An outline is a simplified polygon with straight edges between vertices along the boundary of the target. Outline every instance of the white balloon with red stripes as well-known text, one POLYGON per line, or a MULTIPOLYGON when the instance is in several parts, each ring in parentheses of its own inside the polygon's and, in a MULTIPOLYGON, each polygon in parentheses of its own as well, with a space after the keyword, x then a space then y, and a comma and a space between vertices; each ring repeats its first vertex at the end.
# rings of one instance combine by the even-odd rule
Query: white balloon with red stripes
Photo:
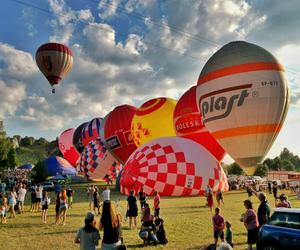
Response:
POLYGON ((253 174, 257 165, 264 157, 268 152, 277 136, 283 124, 287 113, 289 101, 288 85, 284 76, 284 68, 270 52, 254 44, 241 41, 237 41, 225 45, 210 58, 203 68, 198 79, 197 95, 196 100, 202 116, 202 121, 205 126, 212 135, 231 157, 244 169, 247 174, 253 174))
POLYGON ((215 193, 218 189, 225 191, 229 190, 226 176, 220 164, 212 154, 199 144, 191 140, 177 137, 162 137, 152 140, 134 151, 127 161, 124 167, 120 183, 122 193, 127 194, 133 189, 136 193, 142 186, 147 195, 151 195, 157 190, 161 196, 181 196, 204 195, 208 184, 215 193))

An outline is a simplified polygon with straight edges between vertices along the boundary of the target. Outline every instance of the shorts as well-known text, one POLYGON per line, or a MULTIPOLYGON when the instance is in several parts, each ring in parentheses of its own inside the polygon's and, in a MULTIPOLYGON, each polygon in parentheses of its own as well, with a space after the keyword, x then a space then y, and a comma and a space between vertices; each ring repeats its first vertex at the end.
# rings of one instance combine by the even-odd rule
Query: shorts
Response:
POLYGON ((250 244, 255 244, 257 241, 258 237, 259 227, 253 229, 249 229, 248 231, 247 236, 247 243, 250 244))
POLYGON ((63 210, 68 208, 67 204, 60 204, 59 211, 60 214, 63 210))
POLYGON ((35 199, 37 203, 41 202, 42 198, 37 198, 35 199))
POLYGON ((47 210, 48 209, 48 205, 42 205, 42 210, 47 210))
POLYGON ((214 231, 214 239, 216 239, 217 240, 220 236, 220 238, 223 242, 224 238, 224 232, 222 231, 214 231))

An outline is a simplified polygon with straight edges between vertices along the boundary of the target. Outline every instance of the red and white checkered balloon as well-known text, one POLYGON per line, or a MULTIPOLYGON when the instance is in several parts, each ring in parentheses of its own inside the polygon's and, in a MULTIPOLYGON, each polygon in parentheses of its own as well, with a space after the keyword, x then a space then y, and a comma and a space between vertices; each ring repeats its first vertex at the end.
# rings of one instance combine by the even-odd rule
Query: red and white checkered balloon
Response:
POLYGON ((137 192, 142 186, 148 195, 152 195, 157 190, 162 196, 180 196, 203 195, 208 184, 215 193, 218 189, 225 191, 229 190, 226 176, 219 162, 203 146, 188 139, 176 137, 163 137, 151 141, 134 151, 125 164, 123 173, 121 179, 121 192, 127 195, 131 189, 137 192))

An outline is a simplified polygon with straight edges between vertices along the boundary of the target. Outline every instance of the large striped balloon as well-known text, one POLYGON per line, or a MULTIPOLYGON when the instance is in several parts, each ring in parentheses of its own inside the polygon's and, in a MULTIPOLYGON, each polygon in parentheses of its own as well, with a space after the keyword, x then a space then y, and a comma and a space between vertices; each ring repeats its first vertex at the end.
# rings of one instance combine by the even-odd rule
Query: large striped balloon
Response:
POLYGON ((72 68, 73 64, 73 55, 71 50, 66 46, 62 44, 56 43, 46 43, 39 47, 37 51, 35 56, 37 64, 40 70, 45 76, 51 85, 51 87, 59 83, 63 78, 65 76, 69 73, 72 68))
POLYGON ((88 145, 90 141, 98 139, 100 137, 99 133, 103 125, 103 119, 101 118, 94 118, 88 123, 84 126, 81 132, 81 141, 84 147, 88 145))
POLYGON ((126 163, 121 178, 121 193, 128 194, 130 190, 138 191, 142 186, 148 195, 152 195, 154 191, 158 191, 160 195, 169 196, 180 196, 203 195, 208 184, 215 193, 219 189, 223 191, 228 191, 228 185, 226 176, 219 162, 201 145, 191 140, 177 137, 163 137, 152 140, 141 147, 134 151, 126 163))
POLYGON ((178 136, 190 139, 202 145, 220 161, 224 158, 225 154, 224 150, 213 137, 207 129, 202 122, 202 118, 197 106, 196 97, 196 86, 193 86, 186 92, 181 96, 176 105, 173 117, 175 131, 177 136, 178 136))
POLYGON ((197 95, 197 103, 203 118, 203 123, 215 138, 226 151, 239 165, 243 167, 247 174, 253 174, 257 165, 264 157, 268 152, 279 132, 285 119, 288 108, 289 97, 288 90, 288 85, 283 75, 284 69, 272 54, 259 46, 246 42, 239 41, 232 42, 224 46, 211 57, 205 65, 201 72, 198 80, 197 95))

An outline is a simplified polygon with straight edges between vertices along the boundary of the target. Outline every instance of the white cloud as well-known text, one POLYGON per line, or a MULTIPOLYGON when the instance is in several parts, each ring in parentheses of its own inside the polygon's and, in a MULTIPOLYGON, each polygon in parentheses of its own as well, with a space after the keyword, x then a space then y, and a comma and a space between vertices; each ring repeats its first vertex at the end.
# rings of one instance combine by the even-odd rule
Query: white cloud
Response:
POLYGON ((120 4, 120 0, 102 0, 104 1, 100 1, 98 6, 99 12, 99 16, 100 18, 105 20, 106 19, 110 19, 114 17, 116 15, 118 6, 120 4))

